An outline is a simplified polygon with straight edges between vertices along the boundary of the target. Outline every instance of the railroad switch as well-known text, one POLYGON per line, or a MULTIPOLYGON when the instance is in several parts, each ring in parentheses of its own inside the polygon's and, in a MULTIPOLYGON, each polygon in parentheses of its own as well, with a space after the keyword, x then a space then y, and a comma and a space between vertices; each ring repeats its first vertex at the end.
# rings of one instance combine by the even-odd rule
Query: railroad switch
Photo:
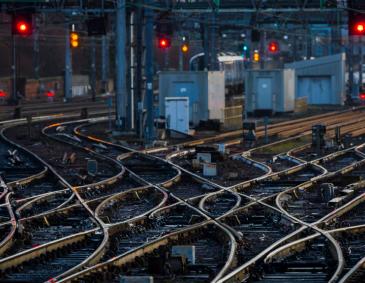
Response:
POLYGON ((335 129, 335 142, 338 147, 341 143, 341 130, 340 126, 337 126, 335 129))
POLYGON ((14 110, 13 118, 16 119, 20 119, 21 117, 22 108, 20 107, 16 107, 14 110))
POLYGON ((148 263, 148 268, 150 273, 155 274, 161 274, 165 275, 176 274, 183 274, 186 268, 187 264, 187 258, 184 256, 173 256, 169 255, 164 258, 160 256, 156 257, 150 257, 148 263))
POLYGON ((81 109, 80 118, 83 119, 87 119, 89 116, 88 112, 88 108, 85 107, 81 109))
POLYGON ((243 138, 244 142, 247 142, 247 144, 249 147, 253 147, 255 145, 256 141, 256 132, 255 134, 256 128, 256 121, 251 121, 253 122, 243 122, 243 138))
POLYGON ((321 154, 325 146, 325 140, 326 126, 322 124, 312 125, 312 147, 315 148, 317 154, 321 154))
POLYGON ((348 133, 349 134, 345 134, 343 138, 343 142, 345 147, 351 147, 353 145, 352 134, 348 133))
POLYGON ((32 117, 31 115, 27 115, 26 118, 27 122, 28 134, 29 138, 32 138, 32 117))

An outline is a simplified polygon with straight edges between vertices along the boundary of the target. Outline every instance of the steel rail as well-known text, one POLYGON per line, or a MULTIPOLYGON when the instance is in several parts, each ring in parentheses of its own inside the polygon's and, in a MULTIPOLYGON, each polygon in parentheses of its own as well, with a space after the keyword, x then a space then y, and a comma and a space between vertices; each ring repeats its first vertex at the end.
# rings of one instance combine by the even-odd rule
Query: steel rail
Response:
MULTIPOLYGON (((333 240, 329 239, 332 241, 333 243, 333 240)), ((334 242, 334 243, 335 243, 336 242, 334 242)))

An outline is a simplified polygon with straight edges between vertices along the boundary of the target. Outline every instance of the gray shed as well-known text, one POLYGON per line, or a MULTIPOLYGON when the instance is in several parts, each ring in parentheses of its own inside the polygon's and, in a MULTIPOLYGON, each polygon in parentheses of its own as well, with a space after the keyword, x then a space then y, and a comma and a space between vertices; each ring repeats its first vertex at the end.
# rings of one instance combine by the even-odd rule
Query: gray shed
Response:
POLYGON ((288 64, 285 65, 285 68, 295 69, 295 88, 296 98, 307 97, 308 104, 337 105, 342 105, 345 99, 346 86, 345 81, 345 63, 346 57, 344 52, 339 54, 319 58, 311 60, 301 61, 288 64))
POLYGON ((224 72, 220 71, 168 71, 159 73, 159 111, 160 115, 165 116, 165 97, 189 97, 189 120, 193 125, 197 125, 201 121, 206 121, 209 119, 219 119, 222 123, 224 119, 225 97, 225 81, 224 72))
POLYGON ((260 111, 270 112, 272 114, 280 112, 289 112, 294 111, 294 72, 290 69, 280 70, 282 69, 276 69, 274 70, 249 70, 246 72, 245 83, 246 109, 247 113, 254 113, 260 111))

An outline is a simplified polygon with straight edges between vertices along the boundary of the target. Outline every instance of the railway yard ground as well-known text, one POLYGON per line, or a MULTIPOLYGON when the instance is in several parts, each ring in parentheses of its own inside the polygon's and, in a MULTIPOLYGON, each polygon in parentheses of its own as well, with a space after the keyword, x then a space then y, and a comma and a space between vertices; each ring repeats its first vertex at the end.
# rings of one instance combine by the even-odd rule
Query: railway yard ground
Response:
POLYGON ((136 135, 125 134, 109 128, 108 111, 104 99, 91 106, 84 101, 77 101, 67 107, 58 101, 49 107, 23 106, 21 117, 33 116, 27 119, 13 116, 14 108, 8 107, 0 116, 0 282, 123 282, 127 283, 162 282, 267 282, 271 283, 320 282, 365 282, 365 108, 318 109, 305 116, 285 116, 273 119, 266 127, 260 122, 255 128, 255 141, 248 140, 243 130, 216 132, 199 131, 194 135, 155 142, 153 146, 144 146, 143 140, 136 135))

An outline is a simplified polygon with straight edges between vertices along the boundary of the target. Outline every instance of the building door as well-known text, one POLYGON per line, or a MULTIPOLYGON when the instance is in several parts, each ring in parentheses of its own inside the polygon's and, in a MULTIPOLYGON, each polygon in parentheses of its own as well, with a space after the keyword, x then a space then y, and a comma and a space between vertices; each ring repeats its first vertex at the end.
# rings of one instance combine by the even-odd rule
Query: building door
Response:
POLYGON ((272 85, 272 79, 270 78, 266 78, 262 77, 264 78, 258 78, 257 81, 258 85, 257 88, 256 105, 256 109, 261 110, 270 110, 273 108, 272 85))
POLYGON ((308 104, 331 104, 335 103, 331 99, 331 76, 322 76, 318 77, 298 77, 298 88, 297 92, 299 97, 307 97, 308 101, 308 104))
POLYGON ((165 97, 165 111, 167 122, 167 128, 173 130, 184 133, 188 134, 189 130, 189 97, 165 97))

